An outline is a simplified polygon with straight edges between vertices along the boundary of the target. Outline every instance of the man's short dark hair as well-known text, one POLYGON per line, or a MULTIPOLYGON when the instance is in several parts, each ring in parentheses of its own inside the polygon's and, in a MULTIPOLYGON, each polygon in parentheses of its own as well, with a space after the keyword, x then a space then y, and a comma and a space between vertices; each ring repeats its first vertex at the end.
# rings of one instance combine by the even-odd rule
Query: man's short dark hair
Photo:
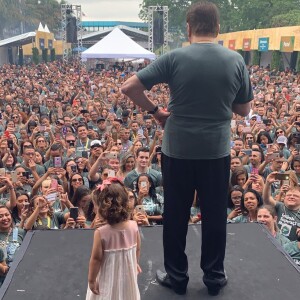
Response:
POLYGON ((140 152, 146 152, 150 153, 150 151, 148 147, 142 147, 138 148, 136 152, 136 156, 138 157, 140 152))
POLYGON ((81 127, 85 127, 88 131, 88 127, 86 123, 79 123, 77 127, 77 131, 78 133, 78 129, 81 127))
POLYGON ((215 4, 207 1, 201 1, 191 5, 190 9, 188 10, 186 20, 190 27, 192 33, 197 36, 209 36, 216 37, 219 32, 219 22, 220 24, 219 10, 215 4))
POLYGON ((61 144, 57 143, 53 144, 52 144, 50 148, 50 151, 55 151, 63 149, 62 148, 61 144))

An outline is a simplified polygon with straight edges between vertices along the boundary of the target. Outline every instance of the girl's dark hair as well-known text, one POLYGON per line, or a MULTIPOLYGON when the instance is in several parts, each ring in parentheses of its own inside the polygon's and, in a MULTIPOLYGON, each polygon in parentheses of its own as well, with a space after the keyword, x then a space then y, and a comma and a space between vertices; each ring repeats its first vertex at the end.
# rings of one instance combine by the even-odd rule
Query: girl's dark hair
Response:
POLYGON ((46 163, 45 162, 45 158, 41 151, 35 149, 35 152, 37 152, 41 155, 42 159, 42 164, 46 163))
POLYGON ((154 183, 151 177, 147 173, 143 173, 139 175, 136 181, 137 183, 136 188, 136 192, 138 195, 139 191, 139 186, 138 184, 140 177, 147 177, 150 184, 149 192, 149 196, 153 199, 155 204, 161 205, 158 201, 157 199, 155 187, 154 183))
MULTIPOLYGON (((13 162, 12 167, 16 167, 15 166, 18 162, 16 155, 12 152, 10 154, 13 158, 13 162)), ((1 156, 1 162, 3 157, 4 157, 5 153, 2 153, 1 156)))
POLYGON ((125 154, 121 161, 120 168, 122 172, 125 172, 126 170, 126 163, 129 158, 133 158, 135 162, 135 158, 133 154, 129 152, 126 154, 125 154))
POLYGON ((288 136, 287 143, 287 147, 289 148, 290 146, 298 143, 300 133, 292 133, 288 136))
POLYGON ((129 219, 128 198, 128 193, 122 185, 118 183, 112 183, 105 188, 99 195, 99 214, 106 220, 108 224, 113 225, 129 219))
MULTIPOLYGON (((63 170, 64 168, 66 170, 68 163, 72 161, 75 163, 76 163, 75 160, 76 159, 70 159, 66 160, 63 166, 63 170)), ((66 176, 67 180, 69 180, 69 175, 67 171, 66 176)))
POLYGON ((276 141, 278 137, 277 130, 279 129, 283 131, 285 136, 286 131, 284 127, 278 126, 280 127, 275 127, 274 134, 274 138, 276 141))
MULTIPOLYGON (((16 224, 19 217, 18 215, 18 211, 17 204, 12 210, 12 217, 15 224, 16 224)), ((22 190, 18 190, 17 192, 16 190, 16 198, 20 197, 21 196, 26 196, 29 204, 30 202, 30 198, 26 191, 22 190)))
POLYGON ((30 133, 31 134, 30 130, 28 129, 32 126, 37 127, 37 122, 33 121, 29 121, 27 127, 27 133, 30 133))
POLYGON ((74 189, 71 183, 72 183, 72 179, 75 175, 79 175, 82 179, 82 183, 84 186, 84 183, 83 176, 78 173, 74 173, 74 175, 73 173, 69 180, 69 189, 68 194, 69 198, 73 198, 74 193, 74 189))
MULTIPOLYGON (((7 209, 7 210, 11 215, 12 216, 12 212, 10 211, 6 205, 0 205, 0 209, 3 208, 7 209)), ((11 227, 15 226, 14 225, 13 218, 12 218, 12 222, 11 227)))
POLYGON ((246 182, 248 179, 248 173, 246 169, 242 166, 241 167, 237 167, 232 173, 231 178, 231 182, 230 180, 231 186, 233 186, 238 185, 237 181, 237 177, 240 175, 244 174, 246 177, 246 182))
POLYGON ((128 194, 130 191, 133 195, 135 199, 134 202, 134 208, 137 204, 137 199, 136 195, 132 189, 127 187, 125 187, 125 188, 128 194))
POLYGON ((262 136, 266 136, 268 140, 268 144, 272 144, 273 142, 268 132, 264 131, 263 131, 259 133, 257 137, 257 143, 261 144, 261 138, 262 136))
MULTIPOLYGON (((84 197, 88 195, 91 195, 91 192, 89 188, 83 185, 84 186, 79 186, 76 190, 71 200, 71 203, 76 207, 78 207, 78 204, 80 200, 84 197)), ((94 206, 92 201, 91 200, 86 211, 84 211, 87 221, 92 221, 93 217, 93 210, 94 206)))
POLYGON ((234 186, 230 188, 228 195, 228 202, 227 207, 231 209, 235 206, 234 205, 232 201, 231 196, 232 192, 237 191, 241 192, 243 196, 244 189, 243 191, 243 188, 238 185, 234 185, 234 186))
POLYGON ((76 133, 76 132, 72 126, 68 125, 64 125, 65 129, 66 128, 72 129, 71 130, 73 134, 76 133))
POLYGON ((246 213, 248 213, 248 210, 245 208, 244 203, 244 197, 246 193, 250 192, 255 195, 256 198, 258 203, 257 208, 258 208, 263 205, 263 200, 261 195, 255 190, 251 189, 246 189, 248 190, 245 190, 242 196, 241 203, 241 210, 246 213))
POLYGON ((294 164, 295 162, 299 162, 300 164, 300 155, 296 155, 291 162, 291 169, 294 170, 294 164))

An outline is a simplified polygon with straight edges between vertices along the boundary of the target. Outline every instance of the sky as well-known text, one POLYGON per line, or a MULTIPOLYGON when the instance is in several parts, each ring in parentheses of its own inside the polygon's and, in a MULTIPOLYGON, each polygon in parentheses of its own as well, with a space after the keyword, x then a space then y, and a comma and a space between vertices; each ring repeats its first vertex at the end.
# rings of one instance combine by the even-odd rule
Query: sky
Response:
POLYGON ((81 5, 81 9, 84 14, 83 20, 98 20, 109 21, 107 20, 114 21, 136 21, 141 22, 138 16, 140 10, 139 6, 142 2, 142 0, 68 0, 67 2, 70 4, 81 5))

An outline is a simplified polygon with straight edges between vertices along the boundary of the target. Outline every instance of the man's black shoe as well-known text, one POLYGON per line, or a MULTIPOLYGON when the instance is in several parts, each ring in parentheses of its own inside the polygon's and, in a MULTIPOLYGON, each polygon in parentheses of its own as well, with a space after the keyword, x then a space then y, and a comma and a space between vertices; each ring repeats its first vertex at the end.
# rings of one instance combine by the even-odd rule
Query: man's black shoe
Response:
POLYGON ((207 287, 208 289, 208 294, 212 296, 217 296, 222 288, 226 286, 227 284, 227 278, 225 278, 224 281, 217 286, 213 287, 207 287))
POLYGON ((177 294, 182 295, 186 294, 186 288, 179 288, 175 286, 172 285, 170 278, 168 274, 159 270, 157 270, 156 275, 157 282, 161 285, 169 288, 173 289, 173 291, 177 294))

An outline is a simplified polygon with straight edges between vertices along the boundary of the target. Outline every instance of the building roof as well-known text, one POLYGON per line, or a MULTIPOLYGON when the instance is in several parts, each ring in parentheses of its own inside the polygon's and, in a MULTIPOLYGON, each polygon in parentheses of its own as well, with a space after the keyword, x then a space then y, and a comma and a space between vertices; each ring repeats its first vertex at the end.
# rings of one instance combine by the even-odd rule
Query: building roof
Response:
POLYGON ((100 27, 104 28, 109 27, 114 27, 122 25, 127 26, 133 28, 148 28, 148 24, 147 23, 139 22, 134 22, 116 21, 82 21, 82 26, 85 28, 91 28, 96 27, 100 28, 100 27))
POLYGON ((94 44, 103 38, 107 35, 114 30, 114 28, 118 28, 133 40, 136 42, 144 42, 148 41, 148 32, 143 31, 123 25, 120 25, 113 28, 106 29, 104 30, 93 32, 85 34, 82 38, 83 44, 87 45, 90 44, 94 44))
POLYGON ((34 32, 29 32, 23 34, 8 38, 9 39, 0 40, 0 47, 3 46, 11 46, 9 47, 15 46, 19 46, 27 44, 31 42, 34 37, 35 39, 36 33, 34 32))

